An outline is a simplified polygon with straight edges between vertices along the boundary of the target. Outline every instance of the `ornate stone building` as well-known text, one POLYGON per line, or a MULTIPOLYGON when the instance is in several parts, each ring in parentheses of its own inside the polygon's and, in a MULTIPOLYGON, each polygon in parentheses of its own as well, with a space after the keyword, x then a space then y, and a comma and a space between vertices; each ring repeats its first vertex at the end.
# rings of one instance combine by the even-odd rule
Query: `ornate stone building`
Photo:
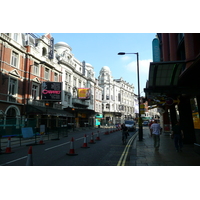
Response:
POLYGON ((106 66, 104 66, 100 71, 99 78, 98 76, 99 84, 103 89, 102 98, 102 107, 104 120, 103 123, 106 124, 110 124, 123 123, 125 119, 133 119, 135 118, 134 107, 134 86, 128 83, 121 78, 119 79, 113 79, 112 75, 111 74, 110 68, 106 66))

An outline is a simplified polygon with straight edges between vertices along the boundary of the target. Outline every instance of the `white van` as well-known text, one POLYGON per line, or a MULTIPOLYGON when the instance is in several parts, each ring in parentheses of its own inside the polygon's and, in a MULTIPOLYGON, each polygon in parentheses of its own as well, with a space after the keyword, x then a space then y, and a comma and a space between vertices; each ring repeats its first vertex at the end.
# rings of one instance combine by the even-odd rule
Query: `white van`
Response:
POLYGON ((136 129, 136 125, 135 121, 131 120, 125 120, 124 125, 125 123, 126 128, 127 127, 129 131, 135 131, 136 129))

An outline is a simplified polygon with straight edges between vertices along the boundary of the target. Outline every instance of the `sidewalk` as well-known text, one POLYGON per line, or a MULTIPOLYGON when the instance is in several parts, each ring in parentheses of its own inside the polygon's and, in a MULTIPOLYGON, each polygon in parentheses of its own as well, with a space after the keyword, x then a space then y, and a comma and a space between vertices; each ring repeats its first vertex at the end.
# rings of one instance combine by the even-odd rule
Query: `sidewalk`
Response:
POLYGON ((200 155, 194 152, 194 148, 193 144, 184 144, 182 152, 176 152, 174 145, 174 140, 171 139, 169 135, 165 135, 164 132, 160 137, 160 147, 159 152, 155 152, 153 145, 153 139, 150 135, 149 128, 147 127, 143 127, 143 141, 138 141, 138 136, 133 146, 132 150, 130 153, 130 166, 200 166, 200 155))

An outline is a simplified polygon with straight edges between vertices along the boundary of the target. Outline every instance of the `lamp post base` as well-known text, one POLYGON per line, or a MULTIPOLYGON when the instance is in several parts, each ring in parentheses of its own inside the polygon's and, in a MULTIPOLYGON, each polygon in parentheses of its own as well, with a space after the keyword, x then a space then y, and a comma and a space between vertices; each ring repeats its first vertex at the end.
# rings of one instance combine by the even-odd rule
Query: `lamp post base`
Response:
POLYGON ((143 139, 143 127, 141 126, 139 126, 139 141, 142 141, 143 139))

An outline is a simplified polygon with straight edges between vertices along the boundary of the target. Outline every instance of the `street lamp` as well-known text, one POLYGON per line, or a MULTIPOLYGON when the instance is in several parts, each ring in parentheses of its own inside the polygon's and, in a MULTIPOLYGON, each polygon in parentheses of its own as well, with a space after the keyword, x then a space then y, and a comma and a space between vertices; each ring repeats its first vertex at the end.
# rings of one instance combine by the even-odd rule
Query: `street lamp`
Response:
POLYGON ((119 52, 118 55, 132 54, 136 54, 137 56, 137 70, 138 86, 138 95, 139 111, 139 119, 138 123, 139 127, 139 141, 142 141, 143 139, 143 134, 142 121, 141 117, 140 104, 141 104, 140 99, 140 87, 139 72, 139 55, 138 51, 137 53, 131 53, 119 52))

